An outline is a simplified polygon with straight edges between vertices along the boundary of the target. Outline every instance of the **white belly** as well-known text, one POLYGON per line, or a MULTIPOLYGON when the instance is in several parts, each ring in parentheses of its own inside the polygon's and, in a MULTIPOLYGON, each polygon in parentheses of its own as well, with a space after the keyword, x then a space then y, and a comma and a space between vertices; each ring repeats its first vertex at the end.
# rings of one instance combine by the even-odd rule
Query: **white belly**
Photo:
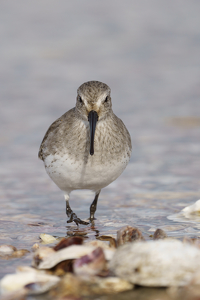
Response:
POLYGON ((57 155, 58 154, 53 155, 51 154, 45 158, 45 165, 47 173, 60 189, 68 193, 76 189, 87 189, 97 191, 108 185, 112 182, 122 173, 129 161, 129 156, 124 155, 119 161, 119 159, 115 161, 114 159, 102 164, 95 158, 95 154, 92 156, 89 155, 86 163, 81 161, 82 160, 75 161, 69 158, 68 154, 63 155, 62 157, 57 155))

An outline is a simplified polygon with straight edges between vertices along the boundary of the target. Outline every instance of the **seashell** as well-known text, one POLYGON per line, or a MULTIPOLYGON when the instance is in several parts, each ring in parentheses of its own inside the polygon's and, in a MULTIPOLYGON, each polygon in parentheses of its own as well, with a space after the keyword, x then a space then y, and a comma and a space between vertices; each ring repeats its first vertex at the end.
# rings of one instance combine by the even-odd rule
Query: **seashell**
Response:
POLYGON ((55 266, 49 270, 47 271, 50 272, 52 272, 52 274, 58 276, 62 276, 66 274, 67 272, 71 272, 72 274, 73 270, 73 260, 66 260, 62 261, 55 266))
POLYGON ((35 251, 39 249, 39 247, 40 247, 38 243, 34 243, 36 244, 33 244, 32 249, 31 247, 32 251, 36 252, 35 251))
POLYGON ((99 273, 104 269, 106 265, 106 261, 104 253, 102 248, 100 247, 97 248, 87 255, 85 255, 74 261, 73 268, 75 274, 80 275, 95 275, 99 273))
POLYGON ((116 239, 111 236, 99 236, 97 239, 101 241, 109 241, 109 246, 112 248, 116 248, 117 246, 117 244, 116 239))
POLYGON ((183 243, 187 243, 192 245, 200 249, 200 239, 198 238, 194 238, 184 237, 183 242, 183 243))
POLYGON ((39 294, 47 291, 54 286, 60 281, 60 278, 56 276, 49 275, 39 272, 36 269, 34 273, 33 269, 30 273, 30 271, 26 272, 26 271, 13 274, 6 275, 0 282, 1 291, 3 294, 6 293, 16 291, 25 288, 28 292, 28 294, 39 294))
POLYGON ((165 232, 166 231, 161 230, 163 229, 158 229, 154 232, 153 239, 155 240, 167 238, 167 236, 165 232))
POLYGON ((0 246, 0 256, 6 255, 10 255, 15 251, 17 251, 16 247, 15 247, 11 245, 8 245, 4 244, 0 246))
MULTIPOLYGON (((56 251, 52 250, 54 249, 48 248, 44 251, 44 248, 39 249, 35 254, 33 258, 32 266, 36 267, 39 269, 50 269, 62 261, 72 259, 76 259, 81 257, 82 256, 89 254, 94 250, 95 250, 95 247, 82 245, 73 245, 63 249, 56 251)), ((114 250, 112 249, 104 249, 104 253, 106 258, 106 260, 110 260, 114 254, 114 250)))
POLYGON ((94 248, 100 247, 104 249, 110 249, 110 247, 107 242, 106 242, 99 240, 94 240, 84 243, 85 246, 91 246, 96 247, 94 248))
POLYGON ((0 248, 0 255, 1 259, 5 259, 6 260, 14 258, 19 258, 27 254, 28 253, 29 253, 31 252, 25 249, 23 249, 17 250, 14 246, 10 245, 1 245, 0 248))
POLYGON ((56 252, 57 251, 72 245, 82 245, 84 240, 82 237, 75 236, 73 237, 65 238, 61 239, 59 243, 53 248, 56 252))
POLYGON ((141 232, 138 228, 136 228, 129 226, 124 226, 118 231, 117 232, 117 245, 120 246, 126 243, 131 242, 138 240, 144 240, 144 239, 141 232))
MULTIPOLYGON (((193 222, 191 223, 197 223, 199 222, 200 210, 200 199, 193 204, 189 206, 188 206, 183 209, 178 213, 173 215, 168 216, 167 218, 170 220, 176 221, 177 222, 181 221, 181 222, 185 221, 185 218, 191 221, 193 222)), ((183 228, 186 228, 184 227, 186 226, 182 225, 183 228)))
POLYGON ((60 297, 64 297, 71 296, 76 297, 96 295, 109 294, 114 294, 126 291, 133 289, 134 285, 125 280, 120 278, 114 277, 101 278, 96 276, 86 277, 88 278, 79 277, 71 273, 67 273, 53 290, 50 291, 50 296, 54 299, 60 297))
POLYGON ((38 281, 26 284, 24 287, 28 292, 29 295, 36 294, 40 294, 44 293, 48 291, 59 282, 60 278, 56 276, 49 275, 48 274, 49 278, 45 277, 41 279, 41 277, 39 277, 38 281), (43 280, 45 281, 42 281, 43 280))
POLYGON ((52 248, 48 247, 42 247, 38 249, 35 253, 33 257, 34 264, 32 265, 35 267, 36 267, 45 259, 51 255, 55 253, 55 252, 52 248))
POLYGON ((117 250, 109 264, 109 266, 116 275, 133 283, 145 286, 163 287, 168 286, 183 286, 189 283, 194 273, 200 269, 200 250, 193 246, 177 240, 164 239, 164 240, 132 243, 124 245, 117 250))
POLYGON ((185 217, 187 217, 192 214, 200 214, 200 200, 197 201, 193 204, 189 206, 188 206, 181 210, 181 211, 185 217))
POLYGON ((31 252, 25 249, 21 249, 19 250, 18 250, 14 252, 13 251, 12 257, 14 258, 18 258, 22 257, 27 254, 31 252))
POLYGON ((45 244, 47 244, 54 243, 57 239, 51 235, 42 233, 41 235, 40 233, 40 237, 45 244))

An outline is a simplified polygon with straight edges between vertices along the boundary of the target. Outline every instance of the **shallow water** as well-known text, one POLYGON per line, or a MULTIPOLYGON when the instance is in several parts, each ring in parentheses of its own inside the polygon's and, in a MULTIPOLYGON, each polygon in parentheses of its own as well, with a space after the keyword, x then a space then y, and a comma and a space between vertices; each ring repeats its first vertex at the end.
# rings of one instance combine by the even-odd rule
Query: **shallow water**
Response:
MULTIPOLYGON (((31 4, 21 0, 17 4, 11 0, 0 4, 0 20, 2 45, 0 49, 0 96, 1 100, 0 119, 0 136, 1 156, 0 175, 1 179, 0 202, 0 244, 8 244, 31 251, 32 244, 40 242, 39 236, 42 232, 58 237, 64 237, 77 231, 77 225, 66 224, 65 204, 63 195, 48 177, 41 162, 36 158, 40 143, 49 125, 66 111, 74 106, 77 87, 85 81, 93 79, 103 81, 112 87, 113 111, 124 121, 132 137, 133 151, 130 163, 124 173, 113 183, 101 192, 96 217, 95 226, 79 226, 86 238, 93 239, 102 235, 111 235, 115 237, 118 229, 125 225, 137 226, 146 239, 150 239, 156 228, 162 228, 170 236, 178 238, 188 237, 199 237, 199 227, 200 217, 193 220, 176 217, 181 209, 191 204, 200 198, 200 90, 199 86, 200 70, 200 38, 199 2, 195 1, 169 2, 164 0, 161 6, 159 1, 141 3, 127 0, 122 4, 111 0, 103 4, 88 0, 86 4, 79 3, 79 8, 74 2, 58 1, 59 5, 54 2, 31 4)), ((89 191, 76 191, 71 196, 70 205, 79 217, 85 219, 89 216, 89 207, 94 197, 89 191)), ((0 277, 14 271, 17 265, 31 265, 31 253, 22 258, 9 260, 0 259, 0 277)))

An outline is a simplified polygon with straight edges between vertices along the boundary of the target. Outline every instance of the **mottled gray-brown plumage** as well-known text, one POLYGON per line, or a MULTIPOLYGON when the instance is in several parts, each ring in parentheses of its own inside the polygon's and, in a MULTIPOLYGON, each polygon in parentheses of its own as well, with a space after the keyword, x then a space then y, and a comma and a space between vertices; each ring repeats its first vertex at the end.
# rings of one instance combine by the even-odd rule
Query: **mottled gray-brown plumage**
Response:
POLYGON ((130 158, 131 152, 131 139, 129 133, 124 124, 113 112, 110 94, 110 89, 106 84, 96 81, 91 81, 83 84, 78 88, 76 106, 64 114, 51 125, 45 135, 40 147, 39 154, 39 158, 43 160, 47 172, 52 179, 65 193, 65 198, 68 202, 70 192, 76 189, 90 189, 99 195, 101 189, 109 184, 119 176, 125 168, 130 158), (88 118, 90 112, 94 112, 98 119, 95 129, 94 140, 94 155, 90 154, 91 133, 88 118))

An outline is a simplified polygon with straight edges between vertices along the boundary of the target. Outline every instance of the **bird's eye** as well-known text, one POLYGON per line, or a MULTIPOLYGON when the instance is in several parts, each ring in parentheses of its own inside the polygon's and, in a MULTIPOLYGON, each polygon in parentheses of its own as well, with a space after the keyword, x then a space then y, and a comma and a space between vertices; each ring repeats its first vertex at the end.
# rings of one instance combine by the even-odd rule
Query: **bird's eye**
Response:
POLYGON ((81 97, 79 95, 79 102, 82 103, 83 101, 81 97))
POLYGON ((108 96, 107 96, 104 102, 104 103, 108 102, 108 96))

